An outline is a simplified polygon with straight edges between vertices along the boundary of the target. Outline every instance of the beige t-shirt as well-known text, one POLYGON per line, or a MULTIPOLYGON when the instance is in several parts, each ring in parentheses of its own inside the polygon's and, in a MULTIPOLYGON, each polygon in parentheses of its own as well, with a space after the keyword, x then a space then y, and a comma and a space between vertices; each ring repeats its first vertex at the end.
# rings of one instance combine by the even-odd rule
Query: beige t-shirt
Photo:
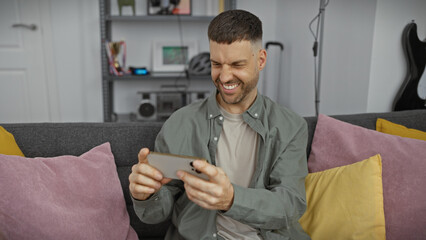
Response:
MULTIPOLYGON (((243 121, 242 114, 231 114, 220 108, 222 114, 224 118, 223 127, 218 143, 216 154, 216 165, 224 170, 232 183, 244 187, 248 187, 255 169, 257 152, 258 134, 243 121)), ((217 220, 217 224, 218 234, 226 239, 261 239, 257 230, 247 225, 218 213, 217 220)))

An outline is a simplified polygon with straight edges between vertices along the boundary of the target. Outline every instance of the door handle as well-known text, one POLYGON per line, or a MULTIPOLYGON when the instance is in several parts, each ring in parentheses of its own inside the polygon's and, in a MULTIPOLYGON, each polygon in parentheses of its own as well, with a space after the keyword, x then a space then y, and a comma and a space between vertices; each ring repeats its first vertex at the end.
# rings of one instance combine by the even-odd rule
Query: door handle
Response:
POLYGON ((12 27, 16 28, 20 27, 29 29, 30 30, 35 31, 37 28, 38 27, 34 24, 29 24, 31 25, 25 24, 17 23, 19 24, 13 24, 12 27))

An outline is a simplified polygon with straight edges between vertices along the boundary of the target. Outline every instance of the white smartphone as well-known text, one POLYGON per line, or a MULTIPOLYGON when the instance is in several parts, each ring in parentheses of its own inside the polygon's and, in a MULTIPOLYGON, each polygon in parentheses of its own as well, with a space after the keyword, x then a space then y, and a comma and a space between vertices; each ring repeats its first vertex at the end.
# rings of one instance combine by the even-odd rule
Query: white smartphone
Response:
POLYGON ((176 174, 178 170, 182 170, 194 175, 205 180, 209 180, 207 175, 204 174, 195 169, 192 165, 193 160, 202 160, 206 161, 206 160, 190 156, 186 156, 173 154, 169 154, 156 152, 150 152, 147 157, 148 163, 162 172, 163 176, 167 178, 178 179, 176 174))

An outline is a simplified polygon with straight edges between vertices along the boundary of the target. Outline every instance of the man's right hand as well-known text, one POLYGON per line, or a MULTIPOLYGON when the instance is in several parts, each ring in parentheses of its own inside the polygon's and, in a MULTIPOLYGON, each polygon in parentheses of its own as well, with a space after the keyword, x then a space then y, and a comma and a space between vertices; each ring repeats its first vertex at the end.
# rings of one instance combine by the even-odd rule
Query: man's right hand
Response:
POLYGON ((142 148, 138 155, 139 162, 132 167, 132 172, 129 176, 130 185, 129 186, 130 192, 133 197, 138 200, 145 200, 151 196, 155 192, 159 191, 162 185, 166 184, 172 180, 168 178, 164 178, 160 171, 148 164, 147 156, 149 153, 149 148, 142 148))

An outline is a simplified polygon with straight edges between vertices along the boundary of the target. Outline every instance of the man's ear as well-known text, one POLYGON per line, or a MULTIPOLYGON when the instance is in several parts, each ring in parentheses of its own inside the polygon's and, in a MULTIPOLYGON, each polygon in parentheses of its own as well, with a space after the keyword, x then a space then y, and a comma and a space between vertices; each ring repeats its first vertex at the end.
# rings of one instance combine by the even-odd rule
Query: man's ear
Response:
POLYGON ((258 64, 259 71, 260 71, 265 67, 267 58, 267 53, 265 49, 260 49, 258 55, 258 60, 257 58, 258 64))

